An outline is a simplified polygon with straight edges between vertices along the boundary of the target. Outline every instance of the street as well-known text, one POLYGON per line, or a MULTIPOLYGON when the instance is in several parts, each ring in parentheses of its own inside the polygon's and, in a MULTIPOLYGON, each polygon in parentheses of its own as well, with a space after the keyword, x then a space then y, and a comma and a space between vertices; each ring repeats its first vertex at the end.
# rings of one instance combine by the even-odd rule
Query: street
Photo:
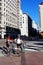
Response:
MULTIPOLYGON (((20 57, 18 57, 14 55, 7 56, 1 55, 0 54, 0 65, 43 65, 43 42, 41 41, 24 41, 25 45, 24 44, 25 51, 26 52, 22 53, 20 57)), ((0 40, 0 46, 5 46, 5 41, 4 40, 0 40), (2 43, 3 41, 3 45, 2 43)), ((0 53, 1 54, 1 51, 0 53)))
POLYGON ((43 41, 30 41, 26 42, 26 44, 24 46, 25 50, 30 51, 43 51, 43 41))

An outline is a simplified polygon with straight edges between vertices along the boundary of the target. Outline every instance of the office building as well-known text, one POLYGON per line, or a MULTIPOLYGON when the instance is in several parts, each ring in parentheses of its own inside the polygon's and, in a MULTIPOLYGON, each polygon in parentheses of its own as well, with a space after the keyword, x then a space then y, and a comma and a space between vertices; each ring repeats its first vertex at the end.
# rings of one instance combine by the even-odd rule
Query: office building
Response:
POLYGON ((32 22, 32 27, 37 30, 38 30, 38 27, 34 20, 32 22))
POLYGON ((0 0, 0 37, 3 38, 5 38, 3 37, 7 34, 12 34, 12 30, 15 34, 16 33, 15 30, 18 30, 19 17, 19 12, 20 8, 19 10, 20 6, 20 0, 0 0))
POLYGON ((20 23, 19 27, 21 31, 21 35, 23 36, 27 36, 28 38, 28 16, 25 12, 24 15, 21 10, 20 19, 20 23))
POLYGON ((17 0, 17 21, 18 27, 19 29, 19 25, 20 17, 20 0, 17 0))
POLYGON ((42 1, 39 5, 39 12, 40 24, 40 32, 43 32, 43 3, 42 1))

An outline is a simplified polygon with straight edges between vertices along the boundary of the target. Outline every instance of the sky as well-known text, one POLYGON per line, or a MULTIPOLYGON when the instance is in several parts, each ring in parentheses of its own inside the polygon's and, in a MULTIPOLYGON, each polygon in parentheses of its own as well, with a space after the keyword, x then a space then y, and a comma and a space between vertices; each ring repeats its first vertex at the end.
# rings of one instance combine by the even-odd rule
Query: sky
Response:
POLYGON ((27 13, 31 18, 31 19, 35 21, 35 22, 38 26, 39 29, 39 4, 43 1, 41 0, 21 0, 21 8, 23 13, 27 13))

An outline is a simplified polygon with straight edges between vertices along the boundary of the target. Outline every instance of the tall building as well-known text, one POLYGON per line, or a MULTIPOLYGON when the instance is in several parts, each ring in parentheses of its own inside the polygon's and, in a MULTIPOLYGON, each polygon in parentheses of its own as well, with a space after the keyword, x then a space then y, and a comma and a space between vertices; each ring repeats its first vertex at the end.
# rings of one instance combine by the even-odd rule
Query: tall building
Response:
POLYGON ((20 31, 22 27, 23 15, 22 10, 20 8, 20 16, 19 27, 20 31))
POLYGON ((17 0, 17 19, 18 27, 19 29, 19 25, 20 17, 20 0, 17 0))
POLYGON ((0 0, 0 35, 3 39, 6 34, 6 29, 7 31, 8 29, 7 34, 10 32, 11 34, 11 31, 14 31, 14 28, 17 29, 18 29, 19 17, 19 12, 20 8, 19 10, 20 6, 20 0, 0 0), (9 31, 9 32, 8 33, 8 31, 9 31), (12 30, 12 29, 13 29, 13 30, 12 30))
POLYGON ((34 20, 32 22, 32 27, 37 30, 38 30, 38 27, 34 20))
POLYGON ((40 32, 43 32, 43 3, 42 1, 39 5, 39 12, 40 24, 40 32))
POLYGON ((28 16, 25 12, 24 15, 21 10, 20 18, 20 22, 19 27, 21 31, 21 35, 23 36, 27 36, 28 38, 28 16))

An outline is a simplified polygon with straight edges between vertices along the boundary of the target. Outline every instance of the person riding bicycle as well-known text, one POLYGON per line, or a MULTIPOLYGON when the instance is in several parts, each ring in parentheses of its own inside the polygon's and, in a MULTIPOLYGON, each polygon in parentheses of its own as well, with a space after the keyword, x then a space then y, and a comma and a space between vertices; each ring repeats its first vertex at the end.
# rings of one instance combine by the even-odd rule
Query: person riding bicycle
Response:
POLYGON ((9 47, 10 45, 11 39, 10 34, 6 39, 6 46, 9 51, 9 47))
POLYGON ((21 53, 22 51, 22 45, 23 41, 20 39, 20 35, 19 34, 16 40, 17 46, 18 49, 20 46, 21 49, 21 53))

